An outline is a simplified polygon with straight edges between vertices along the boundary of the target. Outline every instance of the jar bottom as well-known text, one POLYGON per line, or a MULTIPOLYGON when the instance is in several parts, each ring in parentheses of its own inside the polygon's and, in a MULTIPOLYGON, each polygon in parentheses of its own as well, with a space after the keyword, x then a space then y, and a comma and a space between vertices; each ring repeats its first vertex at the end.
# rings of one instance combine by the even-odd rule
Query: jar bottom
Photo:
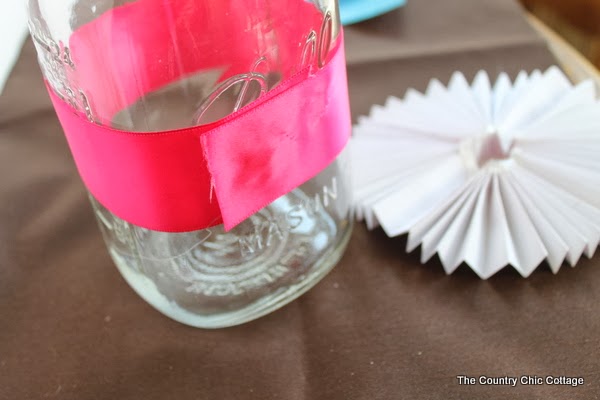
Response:
POLYGON ((130 261, 118 252, 110 248, 110 255, 124 279, 136 293, 157 310, 168 317, 186 325, 199 328, 212 329, 229 327, 242 324, 251 321, 274 311, 288 304, 312 288, 332 270, 341 258, 348 244, 352 231, 352 221, 350 220, 337 244, 331 247, 328 252, 321 257, 317 261, 301 279, 294 283, 278 289, 239 309, 232 311, 213 313, 206 315, 194 313, 181 307, 174 301, 170 300, 158 290, 154 282, 131 265, 130 261))
POLYGON ((131 224, 115 216, 91 196, 91 200, 110 254, 127 283, 145 300, 163 314, 186 325, 202 328, 219 328, 242 324, 280 308, 313 287, 335 266, 347 246, 353 225, 350 210, 349 182, 341 171, 345 170, 344 157, 340 156, 336 161, 309 182, 279 198, 229 231, 221 225, 193 232, 171 233, 152 231, 131 224))

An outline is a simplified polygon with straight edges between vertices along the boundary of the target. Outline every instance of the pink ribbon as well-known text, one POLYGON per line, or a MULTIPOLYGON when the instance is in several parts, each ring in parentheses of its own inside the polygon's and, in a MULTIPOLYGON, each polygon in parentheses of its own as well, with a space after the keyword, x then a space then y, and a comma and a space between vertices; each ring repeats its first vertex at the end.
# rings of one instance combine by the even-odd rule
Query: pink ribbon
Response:
MULTIPOLYGON (((112 116, 146 94, 194 72, 220 65, 229 65, 221 80, 250 70, 258 55, 247 51, 249 42, 264 36, 237 26, 240 20, 230 14, 224 20, 211 22, 197 0, 141 0, 115 9, 79 29, 71 36, 70 49, 80 86, 90 95, 91 107, 104 125, 91 123, 51 90, 50 94, 81 176, 91 194, 115 215, 133 224, 157 231, 178 232, 198 230, 222 223, 230 229, 271 202, 309 180, 329 165, 346 145, 350 134, 350 122, 343 42, 340 37, 326 64, 318 70, 303 69, 256 101, 221 121, 191 128, 149 133, 119 131, 106 126, 109 122, 104 116, 112 116), (227 23, 238 46, 226 46, 213 32, 228 32, 221 26, 215 27, 215 23, 227 23), (178 54, 173 56, 172 36, 190 37, 190 31, 200 38, 177 48, 178 54), (202 56, 198 43, 204 43, 205 49, 223 48, 218 59, 202 56), (160 20, 169 13, 178 15, 175 29, 160 20)), ((307 33, 295 32, 288 13, 293 12, 296 17, 309 18, 317 31, 323 18, 313 5, 302 1, 282 1, 292 8, 278 7, 280 15, 269 9, 271 20, 282 25, 274 29, 289 46, 281 46, 280 69, 288 72, 301 62, 302 48, 307 33)), ((216 2, 225 7, 234 0, 216 2)))

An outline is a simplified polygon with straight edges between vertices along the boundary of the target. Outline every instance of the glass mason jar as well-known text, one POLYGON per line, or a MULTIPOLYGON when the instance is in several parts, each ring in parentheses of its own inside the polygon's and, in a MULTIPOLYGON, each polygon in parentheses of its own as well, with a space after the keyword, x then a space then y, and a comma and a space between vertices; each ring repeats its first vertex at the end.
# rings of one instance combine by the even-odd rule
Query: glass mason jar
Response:
MULTIPOLYGON (((129 223, 113 214, 90 195, 91 201, 111 257, 127 282, 145 300, 168 317, 195 327, 216 328, 240 324, 259 317, 288 303, 315 285, 339 260, 351 234, 349 185, 345 151, 318 175, 270 204, 227 232, 221 225, 193 232, 173 233, 154 231, 129 223)), ((215 22, 205 37, 182 37, 181 30, 168 38, 175 61, 167 68, 180 68, 178 52, 182 42, 202 44, 205 59, 221 57, 221 50, 235 46, 237 37, 231 30, 231 26, 244 27, 244 32, 251 32, 255 39, 243 44, 256 54, 255 64, 223 81, 219 67, 193 73, 149 93, 139 93, 139 100, 115 114, 94 106, 97 87, 78 74, 75 56, 69 46, 72 33, 119 8, 138 3, 175 0, 28 0, 29 24, 43 74, 51 90, 80 110, 84 110, 90 120, 118 129, 136 132, 155 132, 201 125, 220 120, 268 92, 309 63, 323 59, 341 34, 336 0, 296 0, 298 7, 313 7, 321 17, 318 21, 299 18, 279 0, 230 0, 215 2, 211 0, 180 1, 188 7, 197 7, 207 19, 215 22), (288 26, 294 26, 301 36, 289 38, 288 26), (279 62, 283 56, 297 61, 291 65, 279 62), (286 23, 275 23, 274 18, 286 18, 286 23)), ((180 14, 166 12, 160 22, 168 27, 179 23, 180 14)), ((125 68, 137 68, 125 57, 117 60, 125 68)), ((136 43, 131 43, 131 51, 136 51, 136 43)))

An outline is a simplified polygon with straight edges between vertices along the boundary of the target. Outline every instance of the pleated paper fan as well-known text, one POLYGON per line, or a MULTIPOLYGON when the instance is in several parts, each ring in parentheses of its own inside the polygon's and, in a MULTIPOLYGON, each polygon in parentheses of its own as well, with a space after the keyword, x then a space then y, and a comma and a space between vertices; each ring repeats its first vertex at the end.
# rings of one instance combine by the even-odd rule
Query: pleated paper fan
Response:
POLYGON ((555 274, 566 260, 573 267, 583 255, 592 256, 600 240, 600 105, 591 81, 574 86, 556 66, 545 72, 520 73, 513 84, 506 74, 500 74, 493 87, 487 74, 480 70, 471 85, 459 71, 453 75, 447 87, 433 79, 424 94, 409 89, 404 99, 389 98, 384 106, 373 106, 370 116, 360 118, 351 141, 355 214, 372 229, 380 225, 390 238, 408 233, 407 251, 412 251, 420 245, 423 263, 437 253, 448 275, 464 261, 484 280, 509 264, 523 276, 527 278, 545 259, 555 274))

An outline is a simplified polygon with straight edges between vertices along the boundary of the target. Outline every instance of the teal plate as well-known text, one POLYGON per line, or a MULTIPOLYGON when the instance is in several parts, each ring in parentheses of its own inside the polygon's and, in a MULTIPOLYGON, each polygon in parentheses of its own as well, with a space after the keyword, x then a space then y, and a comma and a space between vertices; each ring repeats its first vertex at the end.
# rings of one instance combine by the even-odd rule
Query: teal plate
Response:
POLYGON ((378 16, 405 5, 406 0, 340 0, 340 12, 342 24, 346 25, 355 23, 369 19, 378 16))

